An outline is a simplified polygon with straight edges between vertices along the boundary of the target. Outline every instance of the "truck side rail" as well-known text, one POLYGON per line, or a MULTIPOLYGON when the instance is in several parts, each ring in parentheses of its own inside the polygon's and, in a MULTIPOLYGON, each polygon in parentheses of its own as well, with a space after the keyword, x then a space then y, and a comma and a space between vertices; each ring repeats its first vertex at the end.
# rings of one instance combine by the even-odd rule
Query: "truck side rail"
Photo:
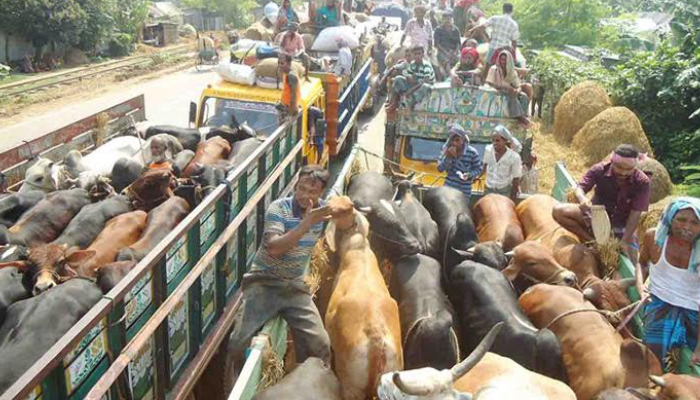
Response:
POLYGON ((338 114, 337 145, 337 149, 340 149, 347 138, 350 131, 354 126, 357 120, 358 115, 363 108, 370 94, 370 77, 372 60, 368 59, 356 74, 352 81, 344 91, 339 101, 338 114))
POLYGON ((26 171, 30 167, 36 162, 36 156, 40 156, 54 160, 62 160, 69 151, 74 150, 84 151, 93 148, 95 141, 95 135, 98 129, 98 120, 104 114, 106 124, 105 129, 107 136, 104 140, 108 140, 119 135, 133 122, 139 122, 145 120, 145 101, 143 95, 139 95, 95 114, 5 151, 0 154, 0 168, 7 188, 12 188, 23 181, 26 171))
POLYGON ((85 315, 2 395, 2 400, 32 398, 52 399, 115 398, 143 399, 182 398, 189 391, 232 324, 233 313, 238 304, 240 279, 248 267, 261 238, 265 208, 286 187, 291 186, 302 163, 301 123, 299 119, 285 123, 278 129, 238 167, 194 210, 85 315))

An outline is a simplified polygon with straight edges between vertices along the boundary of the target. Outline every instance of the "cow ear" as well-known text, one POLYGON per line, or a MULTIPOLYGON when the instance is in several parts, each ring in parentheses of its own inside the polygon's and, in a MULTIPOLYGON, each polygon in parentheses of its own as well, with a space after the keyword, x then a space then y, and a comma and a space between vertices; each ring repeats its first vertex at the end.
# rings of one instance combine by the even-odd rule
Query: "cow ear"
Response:
POLYGON ((335 239, 336 233, 336 226, 335 222, 331 220, 328 224, 325 231, 325 239, 329 249, 332 253, 336 253, 336 243, 335 239))
POLYGON ((369 235, 370 227, 367 218, 363 215, 359 213, 355 213, 355 218, 360 230, 361 233, 366 239, 369 235))
POLYGON ((93 250, 78 250, 68 249, 65 259, 65 262, 69 264, 80 264, 88 260, 96 255, 96 252, 93 250))
POLYGON ((511 261, 506 268, 501 271, 504 276, 510 281, 512 281, 516 279, 519 274, 520 270, 520 267, 515 263, 511 261))

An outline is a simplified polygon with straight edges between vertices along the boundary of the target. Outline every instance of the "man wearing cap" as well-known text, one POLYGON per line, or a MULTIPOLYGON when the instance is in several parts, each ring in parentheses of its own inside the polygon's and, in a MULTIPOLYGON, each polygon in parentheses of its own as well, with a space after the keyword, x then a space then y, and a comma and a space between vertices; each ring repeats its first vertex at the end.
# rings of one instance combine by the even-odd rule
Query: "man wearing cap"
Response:
POLYGON ((520 179, 522 175, 522 164, 520 156, 517 152, 510 148, 514 138, 505 126, 498 125, 494 130, 491 136, 493 143, 485 148, 484 159, 484 171, 486 175, 486 193, 495 193, 510 197, 515 202, 519 189, 520 179))
POLYGON ((622 247, 633 263, 637 261, 638 249, 636 230, 642 212, 647 211, 650 202, 651 186, 649 177, 637 167, 639 160, 644 158, 634 146, 627 144, 621 144, 612 153, 610 161, 604 161, 595 165, 588 170, 579 183, 575 190, 575 194, 578 204, 559 204, 553 211, 553 216, 556 221, 565 228, 578 236, 584 243, 595 239, 592 232, 590 215, 591 205, 603 205, 608 213, 614 235, 621 240, 622 247), (592 201, 587 198, 586 194, 595 188, 595 192, 592 201))
POLYGON ((464 193, 468 199, 471 195, 473 180, 479 176, 482 171, 480 156, 475 148, 469 145, 469 141, 468 132, 459 125, 455 124, 450 129, 450 136, 447 141, 443 146, 438 162, 438 171, 448 173, 445 182, 445 186, 452 187, 464 193))

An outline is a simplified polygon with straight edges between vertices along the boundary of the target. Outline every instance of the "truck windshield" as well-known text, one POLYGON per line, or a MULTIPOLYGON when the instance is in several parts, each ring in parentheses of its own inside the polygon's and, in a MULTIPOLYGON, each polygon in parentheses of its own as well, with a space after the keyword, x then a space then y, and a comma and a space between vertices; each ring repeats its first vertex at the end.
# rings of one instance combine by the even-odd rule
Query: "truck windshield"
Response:
POLYGON ((202 126, 227 126, 231 124, 233 115, 240 124, 245 123, 252 128, 260 135, 268 136, 272 134, 278 126, 278 116, 274 104, 241 101, 239 100, 215 98, 206 98, 203 106, 202 115, 202 126))
MULTIPOLYGON (((407 137, 407 142, 405 147, 404 156, 410 159, 418 161, 437 161, 440 155, 443 146, 445 142, 444 140, 429 139, 417 137, 407 137)), ((469 144, 476 149, 481 159, 483 159, 485 148, 491 142, 483 142, 475 143, 473 142, 469 144)))

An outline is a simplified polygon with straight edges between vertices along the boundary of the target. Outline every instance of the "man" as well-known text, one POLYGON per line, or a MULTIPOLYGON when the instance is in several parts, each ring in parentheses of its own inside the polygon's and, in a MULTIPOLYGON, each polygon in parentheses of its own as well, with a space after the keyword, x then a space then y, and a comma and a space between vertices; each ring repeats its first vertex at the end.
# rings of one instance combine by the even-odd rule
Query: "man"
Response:
POLYGON ((341 37, 337 37, 336 40, 339 50, 337 63, 333 67, 331 72, 339 76, 344 77, 349 76, 352 71, 352 67, 353 57, 350 49, 347 44, 346 40, 341 37))
POLYGON ((484 171, 486 175, 486 193, 495 193, 510 197, 515 202, 519 191, 520 179, 522 175, 522 162, 519 154, 510 148, 513 138, 511 134, 506 127, 499 125, 494 130, 492 134, 492 144, 485 147, 484 160, 484 171))
POLYGON ((482 164, 477 150, 469 144, 468 132, 463 129, 460 125, 455 124, 450 129, 450 136, 443 147, 441 154, 438 160, 438 171, 448 173, 445 182, 445 186, 452 187, 464 193, 468 200, 471 195, 472 185, 475 178, 479 176, 482 170, 482 164))
POLYGON ((435 74, 431 64, 424 59, 424 51, 423 47, 418 45, 413 47, 409 50, 413 59, 403 74, 395 77, 392 82, 392 93, 388 110, 394 110, 399 107, 402 95, 407 106, 411 108, 425 97, 430 89, 430 84, 435 83, 435 74))
POLYGON ((502 50, 508 50, 512 55, 514 61, 517 57, 516 55, 517 41, 520 35, 518 23, 512 18, 513 6, 510 2, 503 5, 503 15, 493 16, 470 30, 470 33, 482 27, 491 27, 491 38, 489 50, 486 60, 489 60, 490 65, 496 64, 496 59, 502 50))
POLYGON ((341 11, 337 4, 337 0, 327 0, 326 5, 319 10, 316 15, 316 26, 319 31, 324 29, 328 27, 339 26, 340 24, 340 15, 341 11))
POLYGON ((318 357, 330 366, 330 341, 309 289, 304 280, 312 249, 323 231, 324 222, 330 218, 330 211, 320 197, 324 191, 329 179, 329 172, 316 165, 307 165, 302 168, 293 196, 276 200, 270 204, 266 212, 263 242, 256 254, 249 273, 245 274, 242 281, 243 297, 243 311, 241 320, 237 321, 228 343, 233 350, 234 363, 242 360, 243 352, 253 337, 267 321, 279 315, 286 320, 292 332, 297 362, 301 363, 309 357, 318 357))
POLYGON ((415 17, 407 22, 400 43, 402 47, 406 38, 409 38, 412 47, 416 46, 420 46, 424 49, 426 49, 428 54, 432 54, 433 38, 433 29, 430 22, 424 18, 428 10, 423 6, 420 5, 415 7, 414 13, 415 17))
POLYGON ((451 13, 443 13, 442 25, 435 29, 434 38, 434 44, 437 49, 437 58, 440 71, 442 77, 446 77, 458 59, 461 42, 460 33, 453 23, 453 18, 451 13))
POLYGON ((638 161, 643 157, 634 146, 627 144, 621 144, 613 152, 610 161, 605 161, 591 167, 581 180, 575 190, 575 194, 578 204, 562 204, 557 206, 553 212, 554 219, 565 228, 578 236, 582 241, 587 242, 595 239, 592 232, 590 216, 591 204, 604 205, 610 219, 614 235, 621 240, 623 250, 630 258, 632 262, 636 264, 638 252, 636 232, 641 213, 647 211, 650 202, 651 186, 649 177, 638 168, 638 161), (587 198, 585 194, 595 189, 595 193, 592 201, 587 198))
POLYGON ((458 87, 467 85, 480 86, 482 79, 484 70, 479 58, 479 55, 477 50, 473 48, 465 47, 461 52, 460 60, 450 72, 451 81, 452 87, 458 87))
POLYGON ((305 45, 302 36, 298 33, 299 29, 299 24, 295 22, 290 22, 286 28, 287 30, 277 35, 274 42, 279 45, 282 52, 293 57, 300 57, 305 51, 305 45))
POLYGON ((299 111, 300 97, 300 83, 299 78, 292 69, 292 56, 287 54, 280 54, 278 61, 279 70, 282 75, 282 80, 283 86, 281 100, 282 109, 280 115, 280 119, 283 120, 288 116, 295 117, 299 111))
POLYGON ((167 146, 164 140, 157 136, 150 139, 150 145, 151 159, 147 167, 149 169, 168 169, 173 170, 173 165, 172 160, 170 160, 167 154, 167 146))

